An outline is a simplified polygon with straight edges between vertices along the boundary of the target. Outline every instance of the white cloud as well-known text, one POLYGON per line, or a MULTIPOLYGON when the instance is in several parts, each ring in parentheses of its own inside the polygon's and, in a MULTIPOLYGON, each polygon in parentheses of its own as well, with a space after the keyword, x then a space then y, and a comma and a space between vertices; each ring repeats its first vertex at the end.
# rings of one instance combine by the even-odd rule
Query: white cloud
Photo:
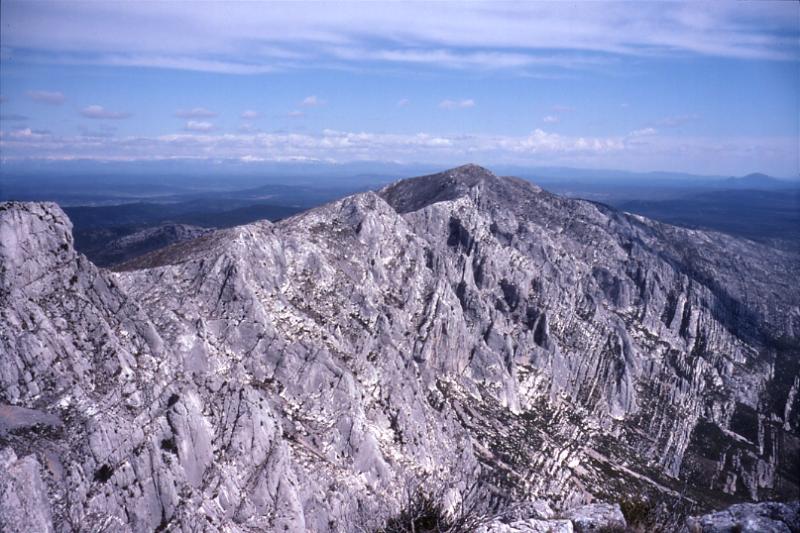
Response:
MULTIPOLYGON (((184 129, 188 132, 152 137, 115 137, 107 141, 105 148, 111 155, 120 156, 119 150, 126 153, 137 151, 140 158, 197 156, 199 150, 213 150, 213 157, 236 158, 255 153, 262 153, 264 157, 296 157, 343 160, 375 157, 394 158, 445 155, 460 158, 472 154, 515 154, 519 156, 553 153, 573 154, 588 153, 603 153, 624 150, 625 138, 611 138, 569 137, 537 129, 525 136, 448 136, 425 133, 407 134, 360 132, 325 130, 318 134, 300 133, 264 133, 260 132, 230 133, 213 133, 213 123, 189 121, 184 129)), ((83 137, 59 139, 58 147, 78 157, 84 156, 87 149, 96 150, 99 144, 84 144, 83 137)), ((43 156, 54 147, 39 146, 43 156)))
POLYGON ((239 160, 246 163, 256 163, 268 161, 265 158, 248 154, 247 155, 241 156, 239 160))
POLYGON ((64 103, 65 97, 61 92, 53 91, 34 90, 30 91, 27 91, 26 95, 32 100, 38 103, 41 103, 53 105, 60 105, 64 103))
POLYGON ((542 121, 547 124, 554 124, 559 122, 560 118, 557 116, 552 115, 548 115, 544 117, 543 117, 542 121))
POLYGON ((290 118, 301 118, 305 116, 305 113, 301 111, 297 110, 292 110, 287 113, 286 116, 290 118))
POLYGON ((332 47, 327 50, 334 58, 358 63, 373 62, 404 64, 463 70, 488 70, 521 69, 528 67, 551 67, 574 68, 588 67, 606 64, 610 61, 606 58, 594 57, 583 54, 564 54, 546 55, 527 52, 489 51, 478 52, 457 50, 416 48, 409 50, 395 49, 389 50, 377 48, 360 48, 351 46, 349 47, 332 47))
POLYGON ((302 100, 301 105, 305 107, 315 107, 324 105, 327 101, 319 99, 316 95, 308 96, 302 100))
POLYGON ((443 109, 457 109, 472 108, 476 106, 475 102, 471 99, 455 100, 445 99, 439 103, 439 107, 443 109))
POLYGON ((243 119, 248 120, 252 120, 260 117, 260 113, 258 111, 252 110, 245 110, 245 111, 241 113, 240 117, 243 119))
POLYGON ((205 72, 239 75, 253 75, 271 73, 277 69, 269 64, 263 64, 263 60, 253 59, 257 62, 244 63, 235 59, 226 60, 208 59, 181 55, 171 56, 166 56, 159 54, 103 54, 90 58, 79 56, 72 57, 60 55, 58 61, 67 64, 94 64, 124 67, 144 67, 205 72))
POLYGON ((110 111, 99 105, 90 105, 81 109, 80 114, 86 118, 95 119, 113 119, 115 120, 129 118, 132 114, 125 112, 110 111))
POLYGON ((636 137, 649 136, 654 135, 658 133, 656 129, 651 127, 646 127, 646 128, 635 130, 630 133, 631 137, 636 137))
POLYGON ((191 109, 181 110, 176 111, 174 115, 179 118, 187 118, 191 119, 196 118, 212 118, 217 116, 217 113, 202 107, 196 107, 191 109))
POLYGON ((405 98, 398 100, 397 104, 397 107, 406 107, 410 104, 410 100, 405 98))
POLYGON ((191 120, 186 123, 184 128, 186 131, 197 132, 208 132, 214 129, 214 124, 209 122, 203 121, 197 121, 191 120))
POLYGON ((13 139, 24 140, 41 140, 46 138, 50 135, 47 133, 39 133, 34 131, 29 128, 22 128, 8 132, 8 136, 13 139))
POLYGON ((779 175, 797 174, 796 139, 792 137, 750 138, 683 138, 648 134, 598 137, 563 135, 538 129, 521 136, 495 135, 439 135, 428 133, 406 134, 327 130, 317 133, 217 133, 212 131, 193 131, 157 136, 113 136, 106 138, 46 135, 24 129, 14 132, 0 132, 0 150, 5 158, 96 159, 150 160, 155 159, 238 159, 253 155, 268 160, 317 160, 338 161, 375 160, 456 164, 466 161, 480 161, 487 165, 500 163, 529 165, 587 166, 644 170, 653 169, 729 174, 758 170, 779 175))

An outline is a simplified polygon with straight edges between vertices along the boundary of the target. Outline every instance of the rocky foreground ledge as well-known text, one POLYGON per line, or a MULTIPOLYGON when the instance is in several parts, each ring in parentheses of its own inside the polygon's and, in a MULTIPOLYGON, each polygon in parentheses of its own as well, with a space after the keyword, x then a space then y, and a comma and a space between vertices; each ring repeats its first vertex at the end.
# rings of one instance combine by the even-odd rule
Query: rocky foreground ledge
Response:
POLYGON ((795 531, 798 506, 755 502, 796 500, 800 483, 800 260, 789 253, 715 233, 675 228, 587 202, 556 197, 520 179, 502 178, 474 165, 397 183, 377 192, 358 194, 276 223, 262 222, 203 235, 138 258, 114 272, 98 268, 74 250, 69 220, 54 204, 8 203, 0 205, 0 531, 389 531, 419 495, 446 516, 467 508, 487 531, 585 530, 698 531, 795 531))
MULTIPOLYGON (((680 533, 792 533, 800 531, 800 503, 796 502, 788 504, 769 502, 754 504, 738 504, 722 511, 706 515, 688 518, 683 527, 679 529, 680 533)), ((570 533, 597 532, 616 533, 646 531, 646 529, 629 527, 618 505, 595 504, 585 506, 568 511, 560 519, 538 517, 522 520, 503 522, 498 521, 478 530, 482 533, 570 533)))

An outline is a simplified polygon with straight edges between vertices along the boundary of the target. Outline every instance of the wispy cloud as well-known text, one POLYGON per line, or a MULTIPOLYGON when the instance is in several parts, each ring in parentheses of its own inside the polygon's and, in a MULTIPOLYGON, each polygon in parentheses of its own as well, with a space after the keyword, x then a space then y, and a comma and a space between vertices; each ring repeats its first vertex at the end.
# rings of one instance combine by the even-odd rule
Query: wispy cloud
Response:
POLYGON ((659 132, 654 128, 650 127, 646 127, 641 129, 635 130, 630 133, 630 136, 634 137, 638 137, 649 136, 657 134, 659 132))
POLYGON ((301 111, 297 110, 293 110, 286 113, 286 116, 290 118, 301 118, 305 116, 305 113, 301 111))
POLYGON ((61 63, 106 65, 124 67, 144 67, 166 69, 183 70, 238 75, 253 75, 271 73, 277 69, 273 66, 267 63, 262 59, 253 58, 253 62, 243 62, 235 58, 224 60, 187 56, 183 55, 167 56, 159 54, 102 54, 87 56, 82 54, 80 55, 66 56, 62 54, 55 61, 61 63))
POLYGON ((261 130, 250 123, 243 123, 236 129, 240 133, 251 134, 260 132, 261 130))
POLYGON ((445 99, 439 103, 439 107, 443 109, 459 109, 472 108, 476 105, 475 101, 471 99, 453 100, 449 99, 445 99))
POLYGON ((80 113, 83 117, 93 119, 109 119, 116 120, 129 118, 132 114, 125 112, 111 111, 99 105, 90 105, 81 109, 80 113))
POLYGON ((214 130, 214 124, 206 121, 198 121, 190 120, 185 124, 184 129, 191 132, 208 132, 214 130))
POLYGON ((305 97, 301 102, 300 105, 304 107, 316 107, 321 106, 326 104, 326 101, 319 98, 315 95, 305 97))
POLYGON ((52 105, 62 105, 66 99, 64 95, 60 92, 56 91, 32 90, 25 93, 34 102, 52 105))
POLYGON ((558 116, 552 115, 548 115, 544 117, 543 117, 542 121, 546 124, 554 124, 560 122, 560 118, 558 116))
POLYGON ((406 98, 402 98, 404 99, 400 99, 396 104, 397 107, 407 107, 409 104, 410 106, 410 100, 406 98))
POLYGON ((240 118, 247 120, 252 120, 260 117, 261 114, 257 111, 253 110, 246 110, 241 113, 240 118))
POLYGON ((367 68, 383 65, 433 65, 439 68, 527 70, 536 69, 584 69, 607 63, 611 57, 702 56, 773 60, 798 60, 796 2, 635 3, 594 2, 581 4, 580 10, 569 4, 550 2, 505 3, 479 2, 426 4, 424 17, 420 16, 418 5, 405 3, 375 4, 366 3, 316 4, 313 10, 303 3, 282 4, 280 9, 265 9, 257 3, 204 3, 202 10, 189 3, 127 3, 23 2, 8 0, 1 3, 4 47, 38 53, 42 61, 162 68, 254 75, 282 70, 347 64, 367 68), (226 25, 217 23, 224 11, 226 25))
POLYGON ((217 113, 202 107, 196 107, 191 109, 179 110, 174 113, 175 116, 179 118, 185 118, 189 119, 194 118, 212 118, 217 116, 217 113))
POLYGON ((49 138, 50 136, 49 132, 34 131, 30 128, 22 128, 20 129, 16 129, 3 134, 4 138, 6 136, 14 140, 21 141, 41 141, 49 138))

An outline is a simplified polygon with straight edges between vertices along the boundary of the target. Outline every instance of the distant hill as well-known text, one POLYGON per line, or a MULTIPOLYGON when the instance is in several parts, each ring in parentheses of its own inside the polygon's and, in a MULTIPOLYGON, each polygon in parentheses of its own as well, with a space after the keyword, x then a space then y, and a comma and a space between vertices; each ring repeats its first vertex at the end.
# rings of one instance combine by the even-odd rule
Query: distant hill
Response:
POLYGON ((800 188, 800 182, 778 179, 762 173, 752 173, 742 177, 733 177, 723 181, 721 185, 725 188, 742 189, 755 189, 768 190, 794 188, 800 188))

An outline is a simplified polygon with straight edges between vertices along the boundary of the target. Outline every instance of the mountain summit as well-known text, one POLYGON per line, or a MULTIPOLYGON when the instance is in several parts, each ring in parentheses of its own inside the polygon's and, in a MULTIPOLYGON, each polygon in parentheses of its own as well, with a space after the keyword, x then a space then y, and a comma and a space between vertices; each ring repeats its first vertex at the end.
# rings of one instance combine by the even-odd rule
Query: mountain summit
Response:
POLYGON ((473 164, 469 164, 440 173, 402 180, 388 186, 381 190, 379 194, 400 213, 415 211, 435 202, 453 200, 465 194, 470 188, 482 183, 497 183, 500 179, 485 168, 473 164))
POLYGON ((501 201, 510 201, 515 193, 529 194, 542 192, 539 188, 518 178, 498 177, 488 170, 475 164, 467 164, 441 173, 402 180, 383 188, 379 193, 389 204, 401 214, 418 210, 437 202, 454 200, 479 188, 501 201))
POLYGON ((54 204, 9 203, 0 205, 0 487, 0 518, 9 530, 31 523, 39 530, 373 531, 382 529, 421 495, 452 514, 468 509, 486 518, 485 531, 524 531, 509 523, 618 524, 619 508, 644 510, 644 523, 676 530, 684 517, 741 502, 797 497, 800 417, 799 269, 796 256, 720 234, 677 228, 587 202, 558 197, 519 179, 501 177, 469 164, 440 174, 400 181, 381 190, 351 196, 275 223, 263 222, 216 232, 148 254, 113 273, 96 267, 72 249, 69 220, 54 204))

